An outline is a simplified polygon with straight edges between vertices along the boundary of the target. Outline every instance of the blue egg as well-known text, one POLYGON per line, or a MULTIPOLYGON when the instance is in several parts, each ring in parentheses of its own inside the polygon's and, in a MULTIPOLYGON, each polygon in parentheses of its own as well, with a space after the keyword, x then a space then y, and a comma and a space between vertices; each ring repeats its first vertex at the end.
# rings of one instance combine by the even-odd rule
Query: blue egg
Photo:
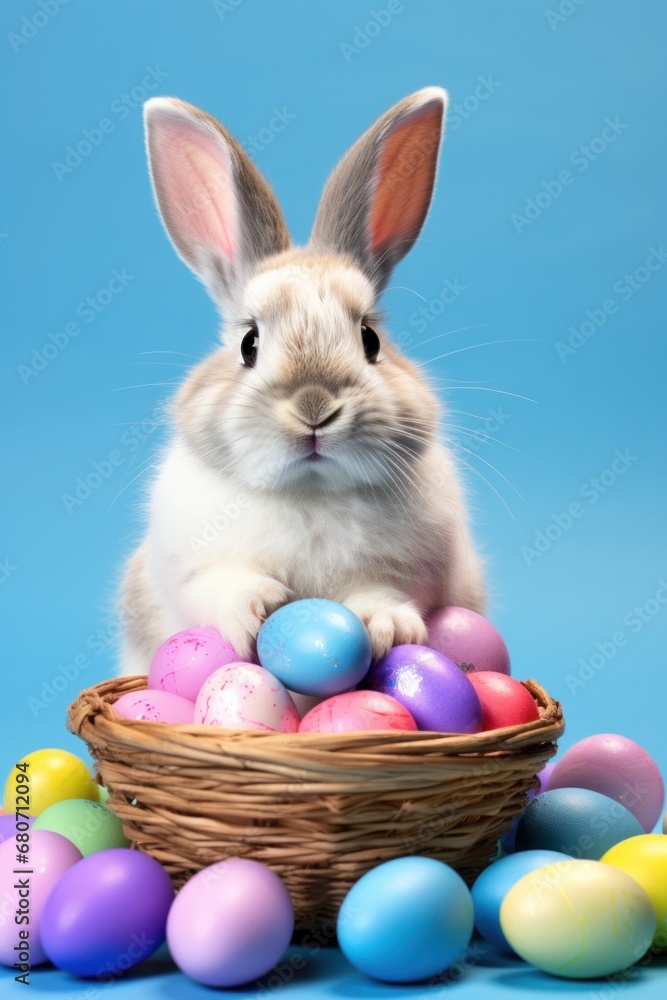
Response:
POLYGON ((469 889, 457 872, 442 862, 427 857, 404 857, 381 864, 364 875, 347 894, 339 913, 337 925, 338 940, 342 951, 351 964, 368 975, 385 982, 404 983, 426 979, 441 973, 459 959, 470 942, 474 924, 473 902, 469 889))
POLYGON ((372 652, 368 632, 359 618, 345 606, 325 599, 298 600, 284 606, 272 614, 263 625, 258 635, 257 650, 260 663, 292 691, 309 695, 330 696, 352 689, 362 680, 370 667, 372 652))
POLYGON ((619 802, 598 792, 577 788, 559 788, 539 794, 527 806, 518 825, 515 842, 517 851, 540 849, 562 852, 578 859, 599 860, 606 851, 621 841, 642 834, 643 828, 633 814, 619 802))
POLYGON ((476 929, 485 939, 498 948, 507 951, 513 951, 502 930, 500 922, 500 908, 506 894, 519 879, 534 870, 561 860, 568 861, 572 860, 569 855, 559 852, 547 850, 526 850, 502 858, 494 862, 479 875, 472 887, 471 893, 474 906, 474 916, 476 929))

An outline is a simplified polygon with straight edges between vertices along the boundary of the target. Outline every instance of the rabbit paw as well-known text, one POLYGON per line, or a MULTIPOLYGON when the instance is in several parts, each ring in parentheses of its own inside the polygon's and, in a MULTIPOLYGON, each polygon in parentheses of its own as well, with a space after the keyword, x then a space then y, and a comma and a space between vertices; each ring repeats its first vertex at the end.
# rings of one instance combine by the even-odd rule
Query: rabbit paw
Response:
POLYGON ((288 602, 291 596, 290 590, 278 581, 267 577, 259 577, 235 590, 232 599, 228 602, 223 602, 223 610, 218 615, 216 625, 241 657, 248 659, 254 656, 257 635, 264 621, 276 610, 288 602))
POLYGON ((348 598, 343 603, 358 615, 365 625, 370 636, 374 660, 386 655, 394 645, 409 644, 422 644, 426 641, 427 629, 417 608, 408 601, 401 602, 389 601, 380 595, 372 593, 359 593, 348 598))

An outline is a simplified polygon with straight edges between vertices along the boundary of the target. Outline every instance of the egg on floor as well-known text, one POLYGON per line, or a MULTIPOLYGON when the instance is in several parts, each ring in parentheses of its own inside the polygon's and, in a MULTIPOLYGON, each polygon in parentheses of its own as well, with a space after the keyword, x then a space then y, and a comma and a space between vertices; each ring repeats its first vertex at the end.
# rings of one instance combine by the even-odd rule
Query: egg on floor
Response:
POLYGON ((578 858, 597 860, 616 843, 643 832, 638 820, 625 807, 600 793, 578 788, 563 788, 550 790, 532 799, 524 811, 517 827, 515 842, 516 850, 539 849, 554 850, 578 858))
POLYGON ((614 866, 633 878, 645 889, 652 901, 656 911, 657 925, 653 946, 660 951, 667 951, 667 836, 663 834, 644 834, 623 841, 615 845, 601 857, 602 863, 614 866))
POLYGON ((174 897, 174 889, 168 874, 155 859, 137 850, 113 848, 87 856, 67 870, 48 896, 42 915, 41 934, 45 954, 57 968, 81 977, 97 977, 128 969, 150 957, 164 941, 167 916, 174 897))
POLYGON ((571 979, 582 979, 612 976, 638 961, 649 948, 656 929, 656 914, 648 894, 634 879, 609 865, 595 861, 574 859, 539 868, 523 876, 508 892, 500 908, 500 922, 502 931, 513 950, 525 961, 550 974, 571 979))
POLYGON ((130 842, 124 835, 121 821, 106 805, 81 799, 73 799, 55 803, 43 812, 35 821, 33 830, 45 830, 57 833, 70 840, 84 856, 113 847, 130 847, 130 842))
POLYGON ((26 809, 30 815, 37 816, 45 809, 55 802, 67 799, 81 798, 99 802, 99 788, 89 770, 81 759, 68 751, 55 748, 46 748, 32 752, 18 759, 24 771, 15 766, 8 776, 5 784, 3 805, 7 813, 15 812, 17 807, 17 788, 20 784, 20 779, 27 773, 29 777, 29 784, 25 793, 29 799, 26 809))
POLYGON ((663 779, 655 760, 639 744, 622 735, 607 733, 602 733, 587 737, 576 743, 560 757, 549 779, 549 789, 580 787, 604 794, 625 806, 638 820, 646 833, 651 832, 658 821, 664 806, 665 792, 663 779))
POLYGON ((437 976, 459 959, 470 942, 473 930, 474 916, 471 894, 461 876, 449 866, 433 858, 409 856, 382 863, 362 876, 349 891, 342 904, 337 921, 338 940, 343 953, 351 964, 373 978, 390 983, 408 983, 437 976))
MULTIPOLYGON (((66 872, 83 858, 81 853, 70 841, 59 834, 47 831, 32 831, 30 837, 30 856, 29 938, 29 950, 26 962, 31 966, 36 966, 48 961, 42 942, 42 927, 44 908, 52 892, 66 872)), ((0 844, 0 898, 10 914, 20 912, 22 905, 16 872, 16 844, 12 838, 0 844)), ((20 937, 21 925, 17 925, 14 920, 0 918, 0 962, 11 967, 21 954, 14 949, 26 939, 20 937)))

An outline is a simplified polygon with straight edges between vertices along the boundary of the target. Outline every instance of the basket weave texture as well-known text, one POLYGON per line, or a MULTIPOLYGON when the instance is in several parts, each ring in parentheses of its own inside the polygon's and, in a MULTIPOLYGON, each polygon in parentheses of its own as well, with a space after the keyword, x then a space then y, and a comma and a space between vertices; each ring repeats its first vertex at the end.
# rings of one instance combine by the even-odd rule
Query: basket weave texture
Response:
POLYGON ((469 885, 496 852, 497 841, 525 805, 527 792, 536 785, 536 774, 556 752, 556 741, 565 730, 561 708, 534 679, 523 682, 538 704, 540 719, 527 724, 471 735, 392 731, 332 734, 278 734, 261 731, 235 731, 192 725, 170 725, 122 719, 111 706, 120 695, 146 687, 144 675, 111 679, 83 691, 68 710, 68 728, 87 742, 100 779, 110 792, 108 807, 122 819, 125 833, 136 846, 162 863, 178 887, 197 870, 233 855, 263 861, 282 877, 294 901, 298 929, 332 928, 341 902, 350 888, 369 868, 392 858, 415 854, 437 858, 456 868, 469 885))

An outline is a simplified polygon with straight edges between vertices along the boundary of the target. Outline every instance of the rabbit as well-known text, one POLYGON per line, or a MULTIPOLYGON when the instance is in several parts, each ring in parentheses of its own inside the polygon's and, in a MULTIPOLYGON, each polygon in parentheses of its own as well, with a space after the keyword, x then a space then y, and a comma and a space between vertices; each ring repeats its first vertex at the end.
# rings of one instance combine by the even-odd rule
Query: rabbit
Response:
POLYGON ((222 313, 221 346, 188 375, 173 401, 173 432, 148 492, 146 537, 126 564, 120 601, 125 623, 120 673, 146 673, 156 648, 173 633, 194 626, 216 626, 244 660, 253 656, 257 633, 266 617, 289 601, 318 597, 342 603, 358 615, 367 627, 375 659, 399 643, 425 643, 429 611, 451 604, 484 611, 482 563, 469 534, 466 498, 453 454, 438 440, 439 403, 423 375, 396 349, 382 324, 377 302, 394 267, 417 240, 431 202, 448 97, 440 87, 427 87, 399 101, 377 120, 346 153, 325 185, 308 246, 293 247, 276 197, 242 147, 214 117, 176 98, 150 98, 144 110, 148 159, 156 204, 175 250, 202 281, 222 313))

